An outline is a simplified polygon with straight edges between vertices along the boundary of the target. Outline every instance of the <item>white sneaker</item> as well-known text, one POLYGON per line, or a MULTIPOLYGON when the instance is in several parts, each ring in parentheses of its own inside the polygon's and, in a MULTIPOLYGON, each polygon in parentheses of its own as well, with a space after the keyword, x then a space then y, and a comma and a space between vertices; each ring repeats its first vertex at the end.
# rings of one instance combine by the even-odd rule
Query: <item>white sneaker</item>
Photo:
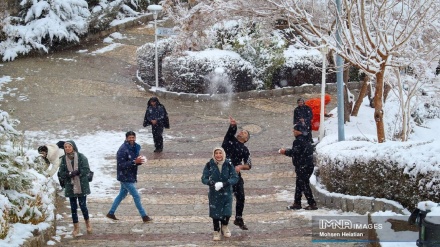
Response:
POLYGON ((229 230, 227 225, 222 225, 221 227, 221 231, 223 234, 223 236, 228 238, 231 237, 231 233, 230 230, 229 230))
POLYGON ((213 241, 220 241, 221 240, 221 236, 220 231, 214 231, 213 236, 213 241))

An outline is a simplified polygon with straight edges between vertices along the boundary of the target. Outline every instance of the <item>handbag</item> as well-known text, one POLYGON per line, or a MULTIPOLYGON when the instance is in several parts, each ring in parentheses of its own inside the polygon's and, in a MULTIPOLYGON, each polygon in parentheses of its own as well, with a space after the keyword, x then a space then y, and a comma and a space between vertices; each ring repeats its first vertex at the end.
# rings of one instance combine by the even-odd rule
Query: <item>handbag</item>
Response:
POLYGON ((88 175, 87 176, 89 182, 92 182, 94 173, 93 171, 89 171, 88 175))

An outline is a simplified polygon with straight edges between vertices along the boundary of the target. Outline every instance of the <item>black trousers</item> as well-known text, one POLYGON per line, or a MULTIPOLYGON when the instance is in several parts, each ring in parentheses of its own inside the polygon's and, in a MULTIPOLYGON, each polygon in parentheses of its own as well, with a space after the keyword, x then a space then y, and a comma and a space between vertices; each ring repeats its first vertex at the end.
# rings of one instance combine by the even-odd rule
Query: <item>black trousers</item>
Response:
POLYGON ((84 219, 87 220, 89 219, 89 215, 87 205, 87 201, 86 196, 83 196, 79 197, 69 197, 70 204, 73 223, 79 223, 77 211, 78 207, 78 203, 82 212, 84 219))
POLYGON ((242 217, 243 212, 244 208, 245 201, 244 182, 244 181, 240 175, 238 182, 233 186, 233 192, 236 199, 236 214, 235 218, 242 217))
POLYGON ((162 136, 164 128, 162 125, 158 124, 154 125, 152 125, 152 131, 154 144, 156 149, 162 150, 163 148, 163 136, 162 136))
POLYGON ((221 221, 221 225, 228 225, 230 217, 228 216, 223 217, 225 218, 219 219, 213 219, 214 232, 215 231, 220 231, 220 223, 221 221))
POLYGON ((310 166, 311 167, 307 167, 295 168, 296 176, 296 186, 295 191, 294 202, 298 204, 301 204, 301 199, 303 192, 310 206, 311 203, 312 204, 316 203, 314 199, 310 185, 310 178, 313 173, 314 167, 310 166))

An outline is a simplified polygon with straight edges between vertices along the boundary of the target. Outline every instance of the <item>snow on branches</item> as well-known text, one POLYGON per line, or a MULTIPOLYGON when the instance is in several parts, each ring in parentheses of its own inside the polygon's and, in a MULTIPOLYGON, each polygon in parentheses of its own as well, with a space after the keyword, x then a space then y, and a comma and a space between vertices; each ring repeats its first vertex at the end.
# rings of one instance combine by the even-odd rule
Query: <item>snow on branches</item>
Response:
POLYGON ((0 51, 3 61, 9 61, 13 60, 20 54, 25 54, 29 52, 33 49, 41 50, 48 53, 50 45, 55 41, 65 40, 69 42, 75 41, 79 41, 79 35, 86 33, 88 29, 87 19, 90 14, 86 0, 43 0, 39 1, 33 0, 24 0, 20 3, 22 7, 20 16, 11 16, 7 18, 3 31, 6 35, 6 40, 0 43, 0 51))

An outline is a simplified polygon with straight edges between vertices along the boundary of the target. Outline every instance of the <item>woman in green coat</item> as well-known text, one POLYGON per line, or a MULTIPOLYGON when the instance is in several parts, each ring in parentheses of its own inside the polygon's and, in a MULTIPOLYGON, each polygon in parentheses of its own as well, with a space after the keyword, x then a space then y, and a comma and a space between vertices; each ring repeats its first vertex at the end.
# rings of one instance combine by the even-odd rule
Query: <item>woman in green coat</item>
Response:
POLYGON ((209 187, 208 197, 209 201, 209 216, 213 219, 214 231, 213 240, 217 241, 221 239, 220 228, 220 221, 221 223, 221 231, 225 237, 230 237, 231 233, 228 227, 229 220, 232 214, 232 204, 233 200, 232 193, 232 185, 236 184, 238 180, 238 176, 232 163, 226 157, 225 151, 220 146, 213 149, 213 157, 205 166, 201 180, 203 184, 208 185, 209 187))
POLYGON ((88 179, 88 175, 90 171, 88 160, 83 154, 78 152, 76 145, 73 141, 69 140, 64 143, 64 147, 65 155, 61 157, 61 162, 59 170, 59 176, 62 181, 64 181, 65 187, 65 197, 69 198, 70 202, 72 218, 74 225, 74 229, 72 234, 75 238, 79 233, 79 227, 77 211, 78 207, 78 202, 86 224, 87 233, 91 234, 92 229, 90 224, 86 198, 89 193, 90 195, 90 188, 88 179))

